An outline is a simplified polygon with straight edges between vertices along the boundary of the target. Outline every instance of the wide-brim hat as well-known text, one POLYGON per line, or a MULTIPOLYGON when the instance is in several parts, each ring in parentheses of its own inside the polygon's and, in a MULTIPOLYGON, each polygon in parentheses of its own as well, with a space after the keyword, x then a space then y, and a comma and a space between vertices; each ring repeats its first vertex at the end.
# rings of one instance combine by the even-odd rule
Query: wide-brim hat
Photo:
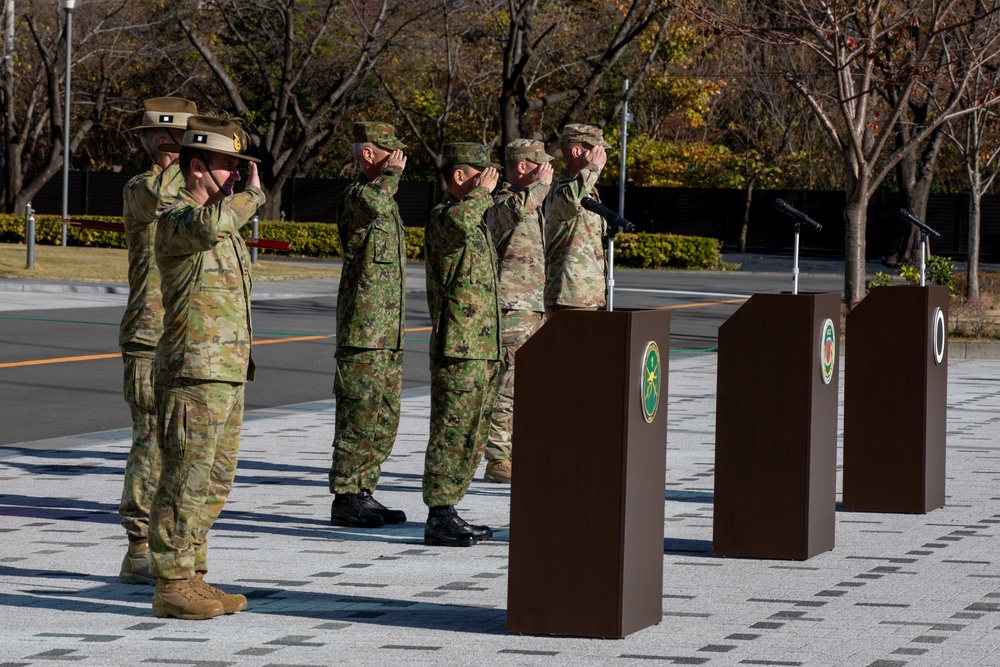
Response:
POLYGON ((391 124, 379 122, 365 122, 355 122, 353 126, 353 139, 354 143, 371 143, 381 148, 388 150, 401 150, 406 148, 406 145, 401 142, 395 135, 395 129, 391 124))
POLYGON ((577 124, 567 124, 563 129, 561 137, 561 143, 586 143, 595 146, 602 146, 606 148, 612 148, 604 139, 602 131, 596 126, 577 124))
POLYGON ((545 152, 545 144, 540 141, 529 139, 517 139, 508 143, 506 147, 505 155, 507 162, 513 162, 523 160, 538 164, 546 163, 554 159, 545 152))
POLYGON ((237 123, 227 119, 207 116, 192 116, 188 121, 181 145, 168 143, 160 144, 159 148, 160 152, 179 152, 184 147, 188 147, 233 156, 255 162, 261 162, 258 158, 248 155, 243 152, 249 145, 249 137, 244 129, 237 123))
POLYGON ((458 142, 445 144, 442 150, 442 160, 446 166, 463 164, 481 168, 493 168, 499 170, 500 166, 492 162, 489 147, 485 145, 471 142, 458 142))
POLYGON ((188 119, 198 113, 196 103, 186 99, 174 97, 158 97, 144 100, 143 104, 145 110, 141 124, 130 129, 134 130, 164 128, 186 129, 188 119))

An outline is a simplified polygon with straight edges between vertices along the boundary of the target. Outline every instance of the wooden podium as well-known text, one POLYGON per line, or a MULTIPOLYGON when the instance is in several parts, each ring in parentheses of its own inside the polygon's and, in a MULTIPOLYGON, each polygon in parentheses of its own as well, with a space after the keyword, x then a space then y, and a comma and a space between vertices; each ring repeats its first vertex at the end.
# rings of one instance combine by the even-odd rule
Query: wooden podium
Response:
POLYGON ((804 560, 834 547, 838 384, 837 342, 839 338, 840 298, 836 293, 808 294, 755 294, 719 328, 719 339, 713 539, 713 553, 726 556, 804 560))
POLYGON ((669 324, 669 311, 595 311, 569 310, 556 313, 516 354, 514 442, 516 465, 511 494, 507 630, 520 633, 620 638, 662 620, 662 589, 669 324))
POLYGON ((889 286, 875 288, 847 316, 847 344, 850 348, 845 371, 843 469, 843 506, 844 510, 909 513, 924 513, 945 505, 945 455, 947 407, 947 320, 949 297, 946 286, 889 286))

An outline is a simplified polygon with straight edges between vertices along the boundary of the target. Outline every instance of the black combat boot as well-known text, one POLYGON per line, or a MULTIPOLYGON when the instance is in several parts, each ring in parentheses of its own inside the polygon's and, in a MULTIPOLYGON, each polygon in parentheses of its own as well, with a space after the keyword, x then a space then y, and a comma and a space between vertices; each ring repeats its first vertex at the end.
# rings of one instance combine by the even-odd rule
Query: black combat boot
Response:
POLYGON ((425 525, 424 544, 431 546, 471 546, 477 543, 475 535, 466 527, 458 516, 453 506, 429 507, 429 515, 425 525))
POLYGON ((477 541, 483 541, 488 540, 493 537, 493 531, 488 526, 482 525, 474 525, 470 524, 462 518, 456 513, 456 517, 458 521, 463 527, 474 535, 477 541))
POLYGON ((406 516, 403 511, 390 509, 386 507, 375 498, 370 491, 363 490, 359 495, 365 508, 370 512, 381 517, 385 524, 397 524, 406 522, 406 516))
POLYGON ((371 512, 359 494, 336 494, 331 510, 331 523, 336 526, 345 526, 357 528, 375 528, 384 526, 385 522, 382 517, 371 512))

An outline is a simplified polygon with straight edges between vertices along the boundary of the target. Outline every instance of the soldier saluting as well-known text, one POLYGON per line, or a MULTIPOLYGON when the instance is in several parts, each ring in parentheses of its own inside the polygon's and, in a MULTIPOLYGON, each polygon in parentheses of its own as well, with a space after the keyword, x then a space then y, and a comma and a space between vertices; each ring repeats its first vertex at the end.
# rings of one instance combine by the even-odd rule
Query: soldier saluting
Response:
POLYGON ((334 386, 336 401, 336 425, 328 487, 335 496, 331 510, 332 525, 372 528, 406 521, 403 511, 388 509, 372 496, 379 480, 381 467, 393 447, 399 425, 405 327, 405 231, 394 198, 407 158, 391 124, 363 122, 353 124, 353 152, 361 172, 345 191, 338 205, 338 228, 343 250, 343 267, 338 289, 337 312, 337 368, 334 386))
POLYGON ((489 527, 469 525, 457 514, 455 507, 465 494, 483 454, 488 432, 490 412, 495 398, 500 348, 499 295, 496 272, 496 255, 483 216, 493 203, 492 192, 498 181, 497 166, 490 161, 488 147, 473 143, 455 143, 444 145, 442 177, 448 189, 441 203, 431 211, 425 234, 427 298, 432 325, 429 353, 431 373, 431 402, 430 429, 423 479, 423 499, 429 510, 424 535, 425 545, 470 546, 493 536, 489 527))
POLYGON ((226 119, 198 116, 189 118, 181 145, 164 144, 162 150, 179 151, 184 186, 158 219, 154 253, 160 268, 164 310, 164 331, 156 350, 154 369, 159 412, 158 427, 163 469, 151 512, 149 547, 158 576, 153 598, 153 615, 201 620, 247 608, 245 596, 228 594, 204 581, 207 570, 207 535, 226 502, 236 471, 244 404, 244 383, 255 376, 251 355, 250 258, 239 230, 265 201, 254 158, 242 154, 249 141, 242 127, 226 119), (246 190, 235 195, 233 191, 241 158, 250 160, 246 190))

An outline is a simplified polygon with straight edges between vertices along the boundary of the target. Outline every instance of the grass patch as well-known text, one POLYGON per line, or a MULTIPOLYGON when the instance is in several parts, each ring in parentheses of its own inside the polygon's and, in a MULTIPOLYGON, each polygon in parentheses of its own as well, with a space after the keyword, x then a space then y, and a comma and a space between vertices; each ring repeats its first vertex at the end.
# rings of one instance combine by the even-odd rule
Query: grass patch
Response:
MULTIPOLYGON (((112 283, 127 283, 127 250, 121 249, 35 245, 35 265, 33 269, 26 269, 27 249, 25 244, 0 243, 0 278, 30 280, 73 281, 112 283)), ((282 260, 266 260, 261 257, 252 269, 253 280, 262 281, 339 277, 340 270, 328 265, 312 264, 307 261, 293 263, 282 260)))

